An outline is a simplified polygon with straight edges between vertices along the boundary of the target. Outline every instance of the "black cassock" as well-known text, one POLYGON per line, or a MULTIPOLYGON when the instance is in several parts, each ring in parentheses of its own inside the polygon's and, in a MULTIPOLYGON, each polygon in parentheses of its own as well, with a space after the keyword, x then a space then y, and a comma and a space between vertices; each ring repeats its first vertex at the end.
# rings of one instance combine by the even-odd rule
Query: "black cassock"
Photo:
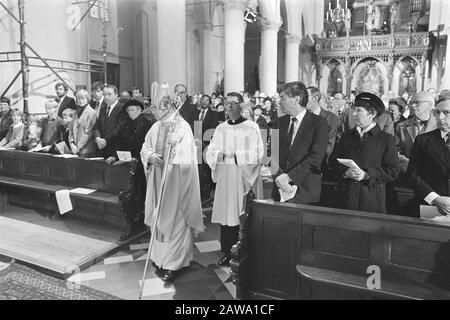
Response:
POLYGON ((333 175, 338 183, 338 206, 345 209, 366 211, 371 212, 386 213, 386 191, 385 184, 395 180, 398 176, 400 169, 399 162, 395 145, 395 141, 393 136, 382 131, 379 126, 375 126, 361 137, 355 128, 344 132, 332 155, 331 160, 333 175), (369 179, 358 182, 354 180, 342 177, 348 167, 338 163, 337 158, 351 159, 363 170, 368 173, 369 179))

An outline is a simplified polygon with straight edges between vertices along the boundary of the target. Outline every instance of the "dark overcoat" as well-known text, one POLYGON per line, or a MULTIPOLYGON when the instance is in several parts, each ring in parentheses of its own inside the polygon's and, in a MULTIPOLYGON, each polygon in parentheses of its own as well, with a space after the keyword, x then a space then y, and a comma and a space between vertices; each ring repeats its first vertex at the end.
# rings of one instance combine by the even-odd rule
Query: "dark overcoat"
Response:
POLYGON ((395 180, 398 176, 400 169, 399 161, 396 150, 395 141, 393 136, 381 130, 379 126, 374 126, 370 131, 364 134, 361 138, 356 128, 344 132, 332 155, 331 160, 336 179, 338 183, 338 206, 345 209, 356 210, 371 212, 386 213, 386 195, 385 184, 395 180), (338 163, 337 158, 347 159, 351 159, 363 170, 368 173, 369 179, 358 182, 348 178, 344 178, 343 175, 348 168, 343 165, 338 163))

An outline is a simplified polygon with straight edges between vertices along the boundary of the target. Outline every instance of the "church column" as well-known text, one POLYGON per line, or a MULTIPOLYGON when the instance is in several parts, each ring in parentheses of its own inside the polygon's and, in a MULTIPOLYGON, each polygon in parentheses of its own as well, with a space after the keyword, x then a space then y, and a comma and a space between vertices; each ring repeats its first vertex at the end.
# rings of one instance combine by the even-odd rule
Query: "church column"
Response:
POLYGON ((293 0, 285 0, 286 12, 287 23, 286 46, 285 73, 285 82, 299 81, 299 46, 301 42, 301 26, 302 6, 302 2, 293 0))
POLYGON ((173 1, 161 0, 157 0, 157 10, 158 50, 158 82, 168 82, 172 90, 177 83, 181 83, 186 84, 187 80, 187 68, 186 19, 185 0, 180 0, 174 5, 173 1))
POLYGON ((236 92, 244 90, 244 54, 245 32, 246 24, 244 20, 244 9, 250 0, 223 0, 224 10, 224 22, 225 32, 224 36, 225 50, 225 62, 224 85, 225 94, 235 91, 236 92))
POLYGON ((272 96, 276 93, 277 87, 277 53, 278 31, 282 23, 280 13, 280 0, 260 0, 259 2, 263 19, 260 20, 261 38, 260 83, 261 91, 267 95, 272 96))
POLYGON ((301 36, 288 34, 286 37, 286 48, 285 71, 285 82, 291 82, 299 80, 299 46, 301 42, 301 36))

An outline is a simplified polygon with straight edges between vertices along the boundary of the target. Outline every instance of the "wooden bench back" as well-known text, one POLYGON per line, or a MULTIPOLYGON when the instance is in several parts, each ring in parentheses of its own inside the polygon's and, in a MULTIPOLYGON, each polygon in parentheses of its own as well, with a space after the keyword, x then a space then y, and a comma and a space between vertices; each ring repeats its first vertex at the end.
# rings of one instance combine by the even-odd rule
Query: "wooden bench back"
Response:
POLYGON ((117 194, 124 189, 127 185, 131 164, 124 164, 116 166, 112 166, 105 163, 105 161, 89 160, 81 158, 60 158, 51 156, 46 154, 32 153, 22 151, 8 150, 0 150, 0 175, 50 183, 76 187, 97 189, 100 191, 117 194))
POLYGON ((436 284, 442 281, 450 280, 450 224, 446 224, 412 218, 302 205, 275 203, 271 201, 253 201, 246 223, 248 227, 246 238, 248 243, 240 246, 246 251, 247 258, 242 260, 244 266, 234 265, 235 275, 239 283, 239 273, 248 275, 248 279, 241 279, 242 288, 238 288, 241 297, 295 299, 299 297, 296 265, 306 265, 365 275, 369 265, 375 264, 381 267, 381 274, 409 279, 422 283, 436 284), (249 268, 248 274, 240 268, 249 268))

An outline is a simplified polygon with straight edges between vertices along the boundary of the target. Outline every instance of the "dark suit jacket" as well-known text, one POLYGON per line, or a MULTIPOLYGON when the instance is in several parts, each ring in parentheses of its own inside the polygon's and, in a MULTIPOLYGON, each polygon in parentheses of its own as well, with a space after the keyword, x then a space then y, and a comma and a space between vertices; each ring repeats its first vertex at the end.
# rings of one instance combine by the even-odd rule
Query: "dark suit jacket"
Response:
MULTIPOLYGON (((402 154, 409 158, 416 136, 415 131, 416 121, 415 117, 411 118, 397 124, 395 130, 395 135, 397 146, 398 151, 402 154)), ((436 129, 436 119, 432 114, 426 125, 423 133, 429 132, 436 129)))
POLYGON ((260 115, 257 120, 256 122, 258 125, 260 129, 268 129, 269 127, 269 125, 266 119, 263 115, 260 115))
MULTIPOLYGON (((59 107, 58 111, 58 115, 61 119, 62 117, 62 113, 64 110, 69 108, 75 110, 76 108, 75 100, 73 98, 66 96, 65 96, 59 107)), ((58 99, 55 99, 55 101, 59 102, 58 99)))
MULTIPOLYGON (((319 201, 321 190, 321 165, 326 152, 328 138, 327 123, 325 119, 307 111, 295 136, 290 153, 288 152, 287 137, 290 124, 290 116, 286 115, 278 119, 278 125, 279 133, 279 171, 274 178, 286 172, 298 189, 296 196, 288 202, 301 203, 315 203, 319 201)), ((274 181, 272 193, 275 201, 279 201, 279 193, 276 185, 274 181)))
POLYGON ((196 112, 198 111, 197 108, 190 104, 188 100, 186 100, 179 110, 179 113, 191 127, 192 132, 194 132, 194 122, 199 118, 196 118, 196 112))
POLYGON ((328 126, 328 143, 326 153, 326 158, 327 158, 332 154, 335 145, 338 126, 338 116, 333 113, 329 111, 322 109, 321 110, 319 116, 323 117, 326 121, 328 126))
MULTIPOLYGON (((218 113, 214 111, 209 108, 202 123, 202 133, 201 131, 202 136, 201 141, 204 146, 209 144, 209 141, 212 137, 213 136, 213 132, 211 130, 211 135, 210 138, 208 133, 209 140, 207 141, 204 141, 205 136, 205 132, 209 130, 214 129, 218 126, 219 122, 219 117, 218 113)), ((196 110, 195 117, 195 121, 200 121, 199 119, 201 111, 202 110, 196 110)))
POLYGON ((123 106, 119 101, 112 111, 108 118, 106 112, 107 106, 103 104, 100 110, 99 118, 97 120, 94 130, 94 138, 100 137, 106 140, 107 145, 102 151, 101 149, 102 154, 105 159, 111 156, 114 156, 117 147, 118 139, 120 132, 121 128, 124 124, 128 117, 123 110, 123 106))
POLYGON ((442 196, 449 196, 449 190, 448 181, 450 170, 450 153, 445 144, 444 140, 442 139, 440 130, 438 129, 417 136, 412 148, 407 173, 408 180, 415 193, 417 205, 421 203, 425 204, 424 198, 431 192, 435 192, 442 196))

